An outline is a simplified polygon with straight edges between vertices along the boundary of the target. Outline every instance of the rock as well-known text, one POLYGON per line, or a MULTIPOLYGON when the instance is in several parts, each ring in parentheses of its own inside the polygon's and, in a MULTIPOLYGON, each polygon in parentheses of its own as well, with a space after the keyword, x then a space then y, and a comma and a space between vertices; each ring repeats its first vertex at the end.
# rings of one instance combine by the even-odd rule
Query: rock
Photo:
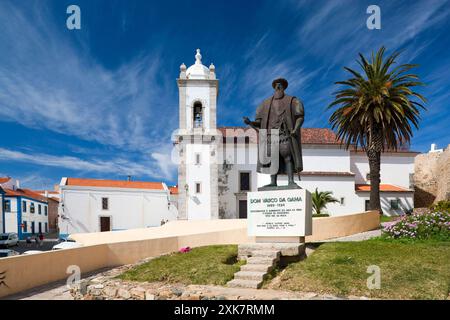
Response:
POLYGON ((166 298, 164 299, 170 298, 173 294, 171 290, 165 289, 159 292, 159 298, 166 298))
POLYGON ((93 296, 101 296, 102 292, 100 289, 91 289, 90 291, 89 289, 89 294, 93 296))
POLYGON ((130 299, 131 297, 131 295, 129 291, 121 288, 119 288, 118 291, 118 296, 121 298, 126 299, 130 299))
POLYGON ((201 300, 202 297, 200 295, 196 294, 192 294, 188 296, 187 299, 188 300, 201 300))
POLYGON ((183 292, 181 289, 177 288, 172 288, 171 290, 174 295, 178 297, 182 296, 183 292))
POLYGON ((145 293, 145 300, 156 300, 156 296, 149 290, 148 289, 145 293))
POLYGON ((139 298, 137 299, 144 300, 145 298, 145 289, 141 288, 142 287, 138 287, 130 290, 130 294, 134 297, 139 298))
POLYGON ((117 294, 117 290, 118 292, 117 288, 108 286, 109 287, 105 287, 103 291, 106 296, 111 297, 115 297, 117 294))

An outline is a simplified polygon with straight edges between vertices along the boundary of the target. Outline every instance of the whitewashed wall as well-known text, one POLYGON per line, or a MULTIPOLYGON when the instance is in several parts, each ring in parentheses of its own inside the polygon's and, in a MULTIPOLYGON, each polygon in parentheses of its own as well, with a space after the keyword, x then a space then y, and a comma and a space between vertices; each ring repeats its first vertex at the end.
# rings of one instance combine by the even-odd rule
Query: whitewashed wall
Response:
MULTIPOLYGON (((414 162, 415 154, 407 155, 397 155, 394 153, 389 153, 381 155, 381 184, 393 184, 408 189, 410 188, 410 174, 414 174, 414 162)), ((366 176, 370 171, 367 156, 362 153, 351 153, 351 170, 355 175, 355 180, 357 184, 367 184, 366 176)))
POLYGON ((188 184, 187 203, 187 211, 188 215, 187 219, 192 220, 196 220, 211 219, 211 209, 210 170, 211 161, 210 154, 210 146, 206 144, 202 144, 186 144, 186 180, 188 184), (201 183, 201 191, 198 195, 196 191, 196 183, 201 183), (195 164, 195 160, 196 154, 200 154, 200 164, 195 164))
POLYGON ((304 145, 302 150, 303 156, 303 165, 304 171, 308 171, 335 172, 350 172, 350 160, 349 151, 342 149, 338 147, 329 148, 319 147, 315 147, 311 145, 304 145))
POLYGON ((62 201, 60 204, 60 216, 62 214, 69 219, 59 219, 60 233, 64 234, 94 232, 100 232, 100 216, 111 217, 111 230, 120 230, 136 228, 155 227, 161 225, 161 220, 175 220, 177 217, 177 211, 175 206, 170 204, 169 195, 168 190, 151 190, 131 189, 109 188, 98 188, 62 186, 62 201), (109 210, 102 210, 102 198, 105 197, 109 199, 109 210), (61 206, 64 203, 64 210, 61 206))
MULTIPOLYGON (((381 192, 380 197, 381 208, 384 215, 392 216, 396 216, 404 214, 408 210, 414 208, 414 192, 381 192), (400 201, 398 210, 391 209, 390 201, 398 199, 400 201)), ((369 192, 356 192, 360 202, 365 204, 365 201, 370 199, 369 192)))
POLYGON ((5 200, 9 200, 10 202, 10 208, 11 208, 10 212, 5 212, 5 232, 13 232, 17 233, 18 231, 18 226, 17 213, 18 215, 17 208, 17 199, 13 197, 9 198, 5 198, 5 200))

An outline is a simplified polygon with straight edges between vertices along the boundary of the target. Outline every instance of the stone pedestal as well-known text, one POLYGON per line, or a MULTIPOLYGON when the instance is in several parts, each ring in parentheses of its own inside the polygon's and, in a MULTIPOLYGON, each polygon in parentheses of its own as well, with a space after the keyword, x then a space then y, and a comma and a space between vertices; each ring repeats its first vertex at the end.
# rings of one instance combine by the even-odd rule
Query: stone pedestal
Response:
POLYGON ((311 194, 305 189, 290 189, 286 190, 278 190, 251 192, 247 194, 248 204, 248 235, 256 237, 256 243, 304 243, 305 236, 312 234, 312 215, 311 194))

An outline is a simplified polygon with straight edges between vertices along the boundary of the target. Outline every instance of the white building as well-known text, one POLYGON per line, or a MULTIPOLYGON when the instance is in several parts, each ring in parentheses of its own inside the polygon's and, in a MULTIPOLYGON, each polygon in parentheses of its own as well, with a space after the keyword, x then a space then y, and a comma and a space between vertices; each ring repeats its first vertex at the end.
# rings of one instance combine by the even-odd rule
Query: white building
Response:
MULTIPOLYGON (((62 178, 60 185, 59 229, 61 237, 76 233, 113 231, 137 228, 153 227, 160 226, 162 222, 173 220, 177 218, 177 209, 171 200, 171 192, 165 184, 160 182, 150 182, 128 181, 85 179, 76 178, 62 178)), ((176 194, 176 188, 172 188, 172 193, 176 194)))
MULTIPOLYGON (((179 219, 194 219, 243 218, 247 217, 247 192, 254 191, 259 187, 269 183, 270 176, 256 173, 257 153, 257 139, 255 130, 242 127, 216 128, 216 111, 218 92, 218 82, 213 64, 208 68, 202 64, 200 50, 196 51, 195 64, 188 68, 183 63, 180 68, 180 75, 177 81, 179 89, 179 129, 174 141, 178 148, 179 163, 178 190, 178 203, 179 219)), ((317 187, 319 191, 332 191, 334 196, 340 202, 327 205, 329 215, 342 215, 362 212, 367 209, 370 188, 368 159, 363 152, 341 148, 334 133, 330 129, 314 128, 302 128, 302 141, 304 172, 302 172, 300 186, 314 192, 317 187)), ((414 207, 413 198, 412 181, 414 170, 414 158, 418 153, 400 149, 398 152, 384 152, 381 161, 381 202, 384 213, 390 215, 399 214, 414 207)), ((286 184, 286 177, 279 176, 279 184, 286 184)), ((308 108, 306 104, 305 113, 308 118, 308 108)))
POLYGON ((47 233, 49 229, 48 218, 48 203, 46 198, 28 189, 21 189, 17 180, 9 178, 0 178, 0 187, 4 189, 3 212, 1 221, 3 232, 16 232, 21 240, 33 234, 47 233))

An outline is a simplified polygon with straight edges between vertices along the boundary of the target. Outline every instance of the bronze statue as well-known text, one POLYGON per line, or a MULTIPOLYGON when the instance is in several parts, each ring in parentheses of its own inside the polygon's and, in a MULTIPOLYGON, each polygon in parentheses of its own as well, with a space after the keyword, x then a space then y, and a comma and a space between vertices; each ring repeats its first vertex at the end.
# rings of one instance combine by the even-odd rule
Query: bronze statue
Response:
MULTIPOLYGON (((271 183, 258 190, 269 190, 284 189, 277 186, 277 178, 278 174, 287 174, 288 178, 288 189, 296 188, 300 188, 294 181, 294 172, 299 174, 303 169, 301 142, 301 127, 304 121, 304 107, 302 102, 295 97, 286 95, 285 92, 288 86, 288 81, 281 78, 273 81, 272 85, 275 90, 274 95, 266 100, 257 108, 255 121, 250 121, 248 117, 244 117, 244 122, 257 130, 263 129, 267 136, 266 141, 261 143, 261 133, 259 148, 267 146, 266 150, 271 150, 270 145, 271 141, 277 142, 271 135, 274 131, 270 130, 278 130, 278 154, 273 157, 278 156, 278 172, 271 172, 271 183)), ((257 171, 261 173, 267 173, 262 169, 272 166, 266 161, 261 161, 260 156, 258 152, 258 158, 257 171)), ((268 156, 273 160, 272 156, 269 151, 268 156)))

